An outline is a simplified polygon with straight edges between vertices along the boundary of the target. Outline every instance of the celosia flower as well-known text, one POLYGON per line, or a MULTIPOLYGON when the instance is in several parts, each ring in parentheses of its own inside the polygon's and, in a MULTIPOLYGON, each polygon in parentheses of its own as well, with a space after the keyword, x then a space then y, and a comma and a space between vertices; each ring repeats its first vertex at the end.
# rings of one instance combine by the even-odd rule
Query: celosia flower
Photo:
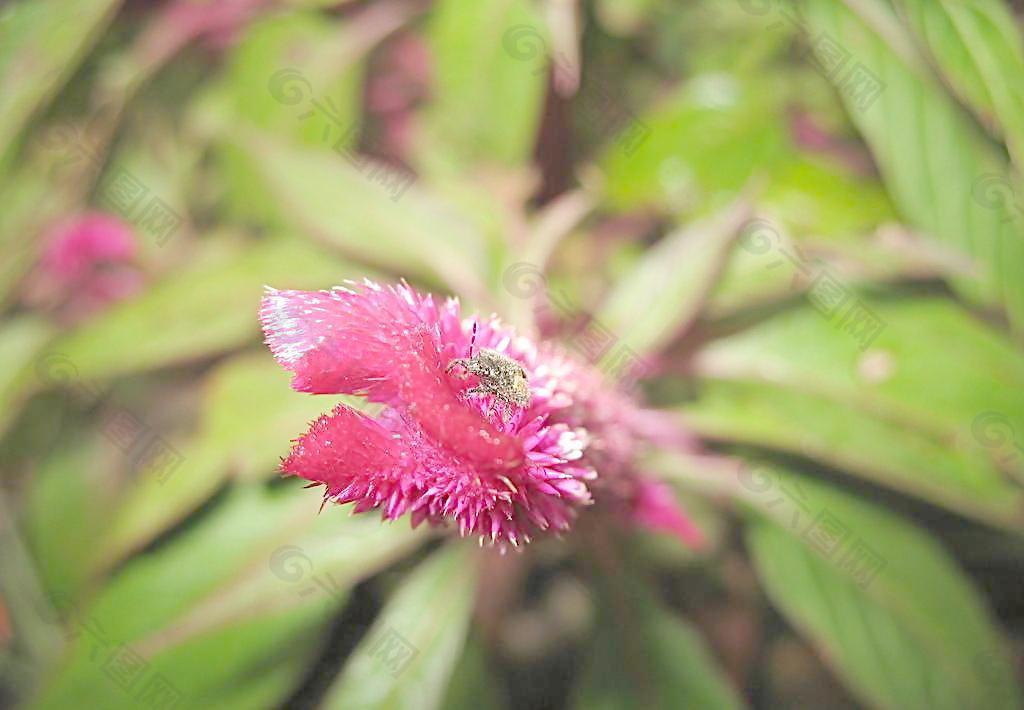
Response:
POLYGON ((76 322, 99 310, 135 294, 142 287, 143 277, 133 264, 137 251, 136 238, 131 228, 115 216, 100 212, 88 212, 56 225, 44 238, 45 245, 39 259, 38 267, 26 286, 26 299, 33 306, 55 310, 62 320, 76 322))
POLYGON ((674 532, 693 544, 700 536, 660 488, 653 492, 633 471, 634 459, 644 434, 639 430, 650 415, 609 384, 597 370, 576 361, 553 345, 537 346, 494 317, 462 319, 458 301, 421 295, 406 285, 383 287, 368 281, 361 286, 316 292, 268 290, 259 312, 268 344, 278 361, 294 374, 292 386, 302 392, 359 394, 386 406, 373 418, 343 405, 316 420, 282 463, 282 471, 325 486, 325 500, 354 504, 354 513, 377 509, 390 521, 409 513, 413 525, 455 523, 463 536, 474 535, 503 547, 529 541, 537 531, 567 531, 579 510, 592 503, 595 495, 632 514, 639 523, 674 532), (483 349, 500 355, 522 368, 529 386, 529 401, 515 402, 502 395, 489 374, 476 375, 453 361, 478 356, 483 349))

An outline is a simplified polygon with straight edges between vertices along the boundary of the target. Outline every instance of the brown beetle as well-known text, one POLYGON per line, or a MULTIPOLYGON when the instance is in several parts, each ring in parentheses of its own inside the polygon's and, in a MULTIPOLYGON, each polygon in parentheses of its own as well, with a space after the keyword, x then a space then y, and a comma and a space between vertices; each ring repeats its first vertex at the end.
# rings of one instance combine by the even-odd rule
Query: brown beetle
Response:
POLYGON ((510 405, 526 408, 532 403, 526 371, 520 363, 502 353, 489 349, 480 349, 476 355, 472 355, 476 334, 475 323, 470 348, 470 357, 452 360, 448 365, 446 373, 458 366, 479 377, 479 384, 467 390, 466 394, 489 394, 510 405))

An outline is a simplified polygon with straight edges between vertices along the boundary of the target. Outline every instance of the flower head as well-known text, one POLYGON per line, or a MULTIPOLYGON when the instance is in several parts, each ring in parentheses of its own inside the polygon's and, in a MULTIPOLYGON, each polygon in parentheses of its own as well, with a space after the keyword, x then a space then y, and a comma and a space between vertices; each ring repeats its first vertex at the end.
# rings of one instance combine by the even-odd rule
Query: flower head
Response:
POLYGON ((97 264, 126 262, 134 258, 137 250, 134 236, 130 228, 114 216, 99 212, 89 212, 58 226, 50 235, 40 260, 41 267, 54 276, 69 281, 77 281, 87 276, 97 264))
POLYGON ((440 302, 405 285, 383 286, 367 281, 360 286, 315 292, 268 290, 259 312, 268 344, 276 359, 294 374, 293 387, 302 392, 358 394, 385 406, 375 418, 343 405, 316 420, 282 463, 282 471, 325 485, 325 500, 353 504, 355 513, 379 508, 386 520, 410 514, 413 525, 455 523, 462 535, 473 535, 502 547, 526 542, 538 531, 567 531, 579 510, 593 502, 594 491, 610 491, 617 500, 641 500, 639 484, 625 475, 637 438, 633 425, 644 418, 628 396, 611 389, 596 370, 573 360, 555 346, 538 346, 495 318, 462 318, 457 299, 440 302), (523 376, 527 394, 512 396, 508 387, 523 376))
POLYGON ((38 268, 27 285, 26 298, 34 306, 55 309, 62 320, 76 322, 136 293, 142 286, 142 275, 133 264, 137 253, 136 237, 130 227, 115 216, 100 212, 88 212, 58 224, 44 238, 44 246, 39 261, 38 268))

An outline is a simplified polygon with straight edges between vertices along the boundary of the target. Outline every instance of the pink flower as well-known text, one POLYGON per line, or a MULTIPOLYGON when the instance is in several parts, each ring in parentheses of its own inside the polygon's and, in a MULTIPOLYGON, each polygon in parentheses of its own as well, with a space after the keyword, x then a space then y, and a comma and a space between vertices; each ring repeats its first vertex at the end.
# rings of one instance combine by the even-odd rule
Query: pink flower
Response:
POLYGON ((44 238, 45 245, 39 260, 38 268, 27 286, 27 300, 34 306, 54 309, 63 320, 77 321, 135 293, 142 287, 142 276, 132 264, 137 254, 136 238, 130 227, 114 216, 100 212, 88 212, 55 226, 44 238))
POLYGON ((242 29, 262 12, 273 6, 268 0, 173 0, 163 5, 138 40, 136 53, 146 64, 161 65, 190 42, 201 39, 207 47, 216 50, 226 48, 234 42, 242 29))
POLYGON ((56 277, 69 281, 77 281, 83 278, 99 263, 112 263, 129 261, 136 256, 136 244, 134 236, 130 228, 114 216, 99 212, 89 212, 58 226, 51 234, 40 259, 41 267, 56 277))
MULTIPOLYGON (((528 542, 537 531, 567 531, 579 510, 593 503, 595 492, 630 511, 646 498, 631 468, 641 436, 634 427, 648 416, 629 397, 611 387, 596 370, 573 360, 554 346, 538 346, 492 318, 462 320, 457 299, 438 302, 404 285, 383 287, 366 280, 363 285, 317 292, 268 290, 259 311, 267 342, 276 359, 294 374, 292 386, 302 392, 359 394, 386 406, 373 418, 342 405, 316 420, 282 463, 282 471, 325 486, 325 500, 354 504, 354 513, 377 509, 390 521, 408 513, 414 527, 426 520, 435 525, 456 524, 461 535, 474 535, 502 547, 528 542), (516 404, 492 373, 472 374, 465 358, 496 357, 506 374, 525 373, 530 396, 516 404)), ((656 527, 665 528, 663 513, 656 527)))

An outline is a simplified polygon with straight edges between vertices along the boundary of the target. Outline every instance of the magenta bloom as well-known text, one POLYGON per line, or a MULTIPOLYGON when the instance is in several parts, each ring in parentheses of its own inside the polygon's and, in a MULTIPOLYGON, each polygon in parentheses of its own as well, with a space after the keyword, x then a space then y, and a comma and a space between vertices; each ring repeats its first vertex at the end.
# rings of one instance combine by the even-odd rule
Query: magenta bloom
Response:
POLYGON ((458 300, 439 302, 404 285, 383 287, 368 281, 359 287, 313 292, 268 290, 259 311, 267 342, 276 359, 294 374, 293 387, 302 392, 359 394, 386 406, 373 418, 342 405, 315 421, 282 464, 283 471, 325 486, 325 500, 354 504, 355 513, 379 508, 386 520, 410 514, 413 525, 455 523, 463 536, 474 535, 502 547, 527 542, 536 531, 567 531, 579 509, 592 503, 595 492, 647 519, 668 520, 661 505, 652 505, 639 480, 628 474, 638 435, 635 429, 650 413, 640 411, 627 396, 610 388, 599 373, 551 347, 538 347, 495 319, 461 319, 458 300), (525 371, 530 397, 519 405, 481 389, 485 379, 451 363, 472 354, 485 350, 505 356, 525 371))
POLYGON ((98 263, 116 263, 132 260, 136 253, 135 238, 130 228, 118 219, 105 213, 90 212, 58 227, 51 235, 40 260, 41 266, 56 277, 69 281, 81 281, 98 263))
POLYGON ((135 294, 142 287, 143 277, 133 263, 137 253, 136 238, 131 228, 115 216, 100 212, 88 212, 57 225, 44 238, 45 245, 39 259, 38 269, 27 285, 27 299, 33 306, 56 309, 62 319, 74 322, 135 294))

